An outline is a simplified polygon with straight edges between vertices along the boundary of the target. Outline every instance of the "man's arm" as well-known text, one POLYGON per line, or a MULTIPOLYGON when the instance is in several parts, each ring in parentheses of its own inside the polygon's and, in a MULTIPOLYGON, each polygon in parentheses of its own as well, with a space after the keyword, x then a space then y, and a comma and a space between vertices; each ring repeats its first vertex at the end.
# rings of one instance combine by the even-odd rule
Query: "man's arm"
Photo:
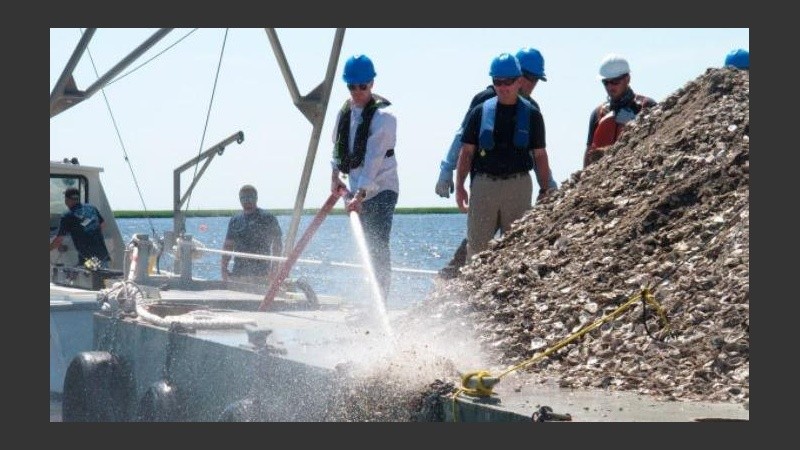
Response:
POLYGON ((331 160, 331 193, 335 194, 339 192, 342 187, 347 191, 347 186, 340 178, 340 171, 339 171, 336 159, 336 148, 338 136, 338 131, 339 123, 342 119, 342 109, 340 109, 336 117, 335 125, 332 130, 332 141, 334 148, 333 153, 333 157, 331 160))
POLYGON ((587 140, 583 160, 583 168, 585 168, 592 162, 594 158, 591 154, 593 150, 592 148, 592 144, 594 132, 597 126, 597 122, 599 118, 597 116, 597 109, 594 109, 590 115, 590 119, 587 140))
MULTIPOLYGON (((558 189, 558 185, 554 178, 552 174, 552 169, 551 169, 548 183, 547 188, 549 190, 554 191, 558 189)), ((534 149, 530 149, 529 152, 531 157, 534 162, 533 166, 533 170, 536 172, 537 168, 535 156, 534 149)), ((540 185, 540 190, 542 187, 540 185)))
POLYGON ((333 167, 331 175, 331 193, 338 193, 341 188, 347 189, 346 185, 340 178, 340 172, 337 167, 333 167))
POLYGON ((463 132, 463 125, 456 132, 452 141, 449 149, 445 157, 440 164, 440 173, 435 188, 436 194, 444 198, 449 198, 450 194, 454 191, 453 176, 453 171, 455 170, 461 146, 461 139, 463 132))
POLYGON ((550 183, 551 175, 548 156, 545 148, 536 148, 533 152, 535 163, 535 169, 537 183, 540 189, 537 198, 538 199, 545 196, 550 191, 550 183))
POLYGON ((454 192, 453 176, 453 172, 456 168, 458 159, 460 155, 461 141, 463 134, 468 122, 471 110, 477 105, 480 104, 485 100, 493 96, 493 92, 482 91, 473 97, 458 129, 455 134, 447 153, 445 157, 440 164, 440 173, 435 187, 435 191, 440 197, 449 198, 449 194, 454 192))
MULTIPOLYGON (((230 274, 228 267, 231 257, 230 255, 224 254, 221 257, 221 274, 222 280, 227 281, 230 274)), ((223 250, 228 251, 233 251, 234 247, 234 241, 226 237, 226 238, 223 244, 223 250)))
POLYGON ((67 228, 65 216, 62 215, 59 223, 59 227, 57 231, 54 239, 50 243, 50 252, 58 247, 60 251, 66 251, 66 247, 62 248, 62 243, 65 236, 67 232, 66 230, 67 228))
POLYGON ((61 246, 61 245, 63 241, 63 235, 57 235, 50 243, 50 251, 51 251, 61 246))
POLYGON ((277 256, 281 256, 283 253, 283 242, 282 244, 283 237, 281 228, 278 222, 276 217, 274 220, 275 232, 273 236, 272 247, 271 245, 272 251, 272 255, 277 256))
POLYGON ((456 172, 456 202, 459 208, 463 212, 467 212, 468 208, 469 196, 464 186, 465 181, 470 172, 475 151, 477 147, 476 145, 464 143, 461 147, 458 160, 456 172))

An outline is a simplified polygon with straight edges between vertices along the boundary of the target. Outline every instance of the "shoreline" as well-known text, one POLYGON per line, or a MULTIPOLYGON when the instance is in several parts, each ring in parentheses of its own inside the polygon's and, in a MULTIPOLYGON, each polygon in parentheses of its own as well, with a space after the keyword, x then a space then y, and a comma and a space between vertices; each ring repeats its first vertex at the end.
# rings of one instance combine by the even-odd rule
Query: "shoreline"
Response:
MULTIPOLYGON (((173 210, 156 210, 152 211, 132 210, 115 210, 113 213, 115 218, 173 218, 173 210)), ((457 207, 397 207, 394 214, 462 214, 457 207)), ((185 217, 229 217, 241 211, 241 209, 208 209, 206 210, 200 210, 184 211, 185 217)), ((269 212, 277 216, 294 214, 292 209, 278 208, 264 208, 269 212)), ((319 210, 319 208, 305 208, 302 215, 315 215, 319 210)), ((331 215, 345 215, 345 208, 335 208, 328 213, 331 215)))

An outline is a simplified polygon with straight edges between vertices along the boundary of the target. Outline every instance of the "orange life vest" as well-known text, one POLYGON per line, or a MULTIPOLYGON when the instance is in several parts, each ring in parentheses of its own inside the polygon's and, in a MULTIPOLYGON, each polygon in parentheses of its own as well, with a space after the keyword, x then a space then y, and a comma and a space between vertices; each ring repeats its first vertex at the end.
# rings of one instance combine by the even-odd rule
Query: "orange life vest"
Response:
MULTIPOLYGON (((606 102, 598 107, 596 114, 598 122, 592 137, 591 149, 595 149, 605 147, 614 143, 619 137, 625 129, 625 124, 617 122, 616 118, 616 114, 613 110, 609 110, 609 104, 606 102)), ((642 95, 636 95, 633 102, 638 106, 636 114, 644 108, 647 103, 648 98, 642 95)))
POLYGON ((592 138, 591 148, 594 149, 605 147, 615 143, 623 130, 624 126, 617 123, 615 119, 615 115, 613 111, 610 111, 599 119, 592 138))

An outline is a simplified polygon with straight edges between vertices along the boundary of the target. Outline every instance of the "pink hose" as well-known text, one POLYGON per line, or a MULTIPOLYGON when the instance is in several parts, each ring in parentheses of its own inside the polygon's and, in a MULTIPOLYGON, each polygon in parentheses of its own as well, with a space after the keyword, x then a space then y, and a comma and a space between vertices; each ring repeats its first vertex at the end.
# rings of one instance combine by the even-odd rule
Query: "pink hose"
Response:
POLYGON ((317 213, 308 227, 293 249, 291 254, 287 258, 280 267, 259 307, 259 311, 266 311, 272 303, 280 288, 283 282, 290 272, 294 264, 324 219, 331 210, 341 196, 344 190, 337 193, 332 193, 317 213))

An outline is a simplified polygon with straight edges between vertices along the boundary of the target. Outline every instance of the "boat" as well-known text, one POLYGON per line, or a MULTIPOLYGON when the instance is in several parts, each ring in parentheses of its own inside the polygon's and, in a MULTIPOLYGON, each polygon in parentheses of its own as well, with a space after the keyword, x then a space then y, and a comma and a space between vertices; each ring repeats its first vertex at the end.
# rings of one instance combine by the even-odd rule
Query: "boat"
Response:
POLYGON ((63 191, 69 187, 79 187, 85 200, 96 206, 104 218, 108 218, 104 230, 106 245, 112 258, 110 269, 90 270, 77 267, 78 255, 68 235, 64 238, 63 251, 50 252, 50 393, 61 394, 63 390, 63 381, 67 366, 73 357, 81 351, 91 350, 93 345, 92 316, 101 307, 97 301, 97 294, 102 287, 105 279, 121 277, 124 248, 123 240, 99 177, 103 168, 78 164, 78 160, 66 158, 62 161, 50 161, 50 239, 54 238, 59 227, 60 217, 67 209, 63 199, 63 191))
MULTIPOLYGON (((110 269, 77 266, 77 253, 67 239, 63 251, 51 252, 50 270, 51 314, 51 393, 62 400, 63 421, 326 421, 334 397, 340 393, 337 384, 348 356, 370 347, 374 352, 391 347, 390 313, 380 306, 355 307, 339 297, 316 293, 310 282, 287 277, 313 233, 344 192, 330 195, 301 237, 296 239, 315 153, 345 30, 337 28, 324 81, 307 95, 300 95, 275 30, 265 29, 295 104, 314 126, 290 227, 285 240, 285 256, 266 256, 226 252, 234 256, 279 260, 281 265, 277 275, 261 284, 202 279, 193 275, 192 263, 199 252, 227 253, 207 247, 186 232, 184 204, 213 159, 234 143, 241 143, 246 136, 239 130, 174 169, 173 230, 160 237, 146 232, 134 234, 130 242, 123 242, 100 177, 103 168, 85 165, 73 158, 50 162, 51 240, 57 230, 59 218, 64 211, 63 192, 66 186, 79 186, 84 201, 96 205, 106 220, 104 236, 113 259, 110 269), (181 174, 192 167, 196 172, 185 192, 181 189, 181 174), (172 267, 160 268, 160 259, 166 255, 173 257, 172 267)), ((171 29, 160 29, 86 90, 79 90, 71 74, 96 30, 87 28, 49 97, 51 118, 89 98, 168 33, 171 29)))
MULTIPOLYGON (((206 246, 186 232, 183 205, 215 157, 246 136, 239 130, 174 169, 173 230, 161 237, 142 231, 124 243, 100 179, 102 167, 85 165, 73 158, 50 162, 50 226, 52 239, 63 211, 63 190, 69 186, 79 187, 84 200, 98 207, 108 223, 103 232, 113 260, 110 268, 76 267, 77 255, 67 239, 65 252, 50 253, 51 394, 61 399, 62 420, 80 422, 175 422, 250 421, 274 422, 378 421, 392 419, 366 407, 352 414, 352 387, 346 383, 358 358, 378 360, 395 352, 399 344, 392 326, 402 311, 385 311, 379 298, 370 309, 356 308, 346 299, 316 293, 312 282, 287 278, 314 231, 343 193, 331 194, 297 240, 306 190, 345 30, 337 28, 324 80, 308 94, 301 97, 274 29, 265 29, 296 108, 314 125, 283 257, 238 254, 234 256, 280 260, 281 271, 262 285, 194 277, 192 264, 198 252, 226 253, 206 246), (201 166, 184 193, 179 178, 185 170, 201 166), (159 267, 162 256, 172 258, 171 268, 159 267)), ((674 421, 716 416, 720 420, 746 420, 750 415, 731 405, 657 403, 634 395, 582 394, 538 390, 531 392, 512 385, 499 385, 495 394, 483 397, 456 396, 451 388, 430 394, 437 406, 423 421, 571 421, 573 416, 564 410, 577 400, 586 405, 579 413, 585 421, 674 421)), ((86 29, 49 98, 51 117, 63 113, 93 95, 171 30, 162 28, 85 90, 78 90, 71 74, 95 31, 86 29)), ((370 401, 361 394, 366 406, 409 401, 388 396, 370 401)), ((436 272, 404 269, 426 275, 436 272)))

